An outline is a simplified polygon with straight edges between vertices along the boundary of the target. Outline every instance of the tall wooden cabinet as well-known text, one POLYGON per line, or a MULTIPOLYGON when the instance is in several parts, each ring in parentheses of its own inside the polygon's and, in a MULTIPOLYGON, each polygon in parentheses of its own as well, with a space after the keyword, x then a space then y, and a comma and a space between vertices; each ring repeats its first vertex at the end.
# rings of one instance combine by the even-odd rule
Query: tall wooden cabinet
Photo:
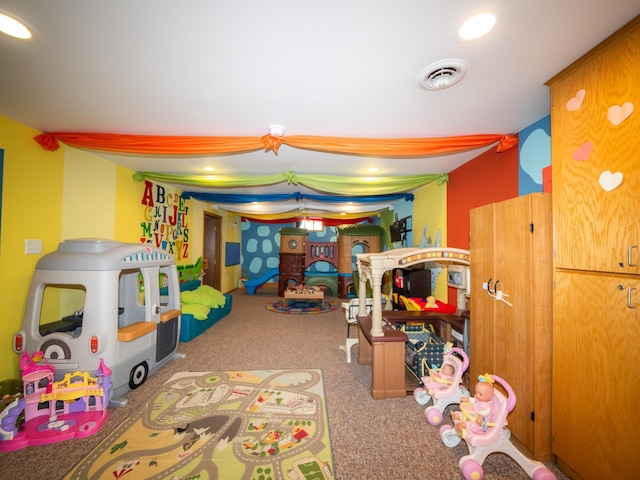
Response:
POLYGON ((586 479, 637 478, 640 474, 640 410, 636 405, 640 396, 640 186, 640 21, 639 17, 548 82, 551 94, 552 174, 555 260, 553 302, 553 451, 566 472, 586 479))
POLYGON ((517 397, 517 404, 508 419, 511 434, 536 460, 551 461, 551 347, 552 244, 551 199, 549 194, 536 193, 473 209, 470 214, 471 288, 470 372, 472 384, 479 374, 492 373, 504 378, 513 388, 517 397))

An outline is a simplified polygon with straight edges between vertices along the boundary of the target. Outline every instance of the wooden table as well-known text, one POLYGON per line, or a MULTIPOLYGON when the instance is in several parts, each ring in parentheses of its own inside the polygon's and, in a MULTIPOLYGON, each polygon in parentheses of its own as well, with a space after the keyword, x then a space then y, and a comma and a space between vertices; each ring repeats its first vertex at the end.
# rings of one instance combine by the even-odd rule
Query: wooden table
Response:
POLYGON ((324 289, 316 286, 313 290, 297 291, 298 290, 285 289, 284 294, 284 306, 286 307, 288 299, 305 300, 320 300, 324 307, 324 289))

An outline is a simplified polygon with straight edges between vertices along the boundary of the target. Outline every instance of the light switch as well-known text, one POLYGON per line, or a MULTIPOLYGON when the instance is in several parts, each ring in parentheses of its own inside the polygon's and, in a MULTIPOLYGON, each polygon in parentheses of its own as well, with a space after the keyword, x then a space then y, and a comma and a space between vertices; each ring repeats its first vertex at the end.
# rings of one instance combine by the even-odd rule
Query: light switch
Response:
POLYGON ((38 239, 26 239, 25 242, 25 254, 41 254, 42 252, 42 240, 38 239))

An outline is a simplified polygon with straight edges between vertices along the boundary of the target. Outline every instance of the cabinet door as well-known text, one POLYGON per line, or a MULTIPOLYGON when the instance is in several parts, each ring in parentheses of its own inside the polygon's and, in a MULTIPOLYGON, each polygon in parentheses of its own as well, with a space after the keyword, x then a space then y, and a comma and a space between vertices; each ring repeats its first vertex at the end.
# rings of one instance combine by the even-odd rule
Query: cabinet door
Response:
POLYGON ((556 267, 560 268, 619 273, 640 273, 640 167, 640 28, 573 71, 567 76, 551 83, 551 121, 553 193, 555 231, 556 267))
POLYGON ((638 400, 640 396, 640 350, 637 345, 640 338, 640 281, 637 277, 607 276, 582 273, 556 272, 554 276, 553 335, 553 452, 563 461, 585 479, 626 478, 637 478, 640 465, 638 450, 640 439, 638 400))
POLYGON ((471 210, 470 220, 471 282, 471 383, 479 374, 494 373, 505 379, 513 388, 517 396, 516 406, 509 416, 509 427, 514 436, 534 455, 547 460, 550 456, 549 392, 551 343, 550 336, 551 271, 550 197, 540 194, 533 194, 471 210), (504 301, 496 299, 496 290, 501 291, 504 301), (546 403, 536 396, 545 395, 546 403))
POLYGON ((517 396, 517 402, 508 419, 510 430, 529 451, 534 452, 532 415, 535 390, 535 374, 533 366, 534 355, 533 348, 534 335, 533 326, 535 319, 531 309, 533 277, 532 252, 533 234, 530 228, 533 222, 531 208, 531 196, 525 196, 495 204, 494 230, 495 234, 495 275, 494 290, 502 291, 506 302, 494 300, 495 364, 493 372, 506 380, 513 388, 517 396))
POLYGON ((470 309, 472 317, 470 324, 470 373, 472 387, 478 375, 493 371, 495 366, 493 353, 494 349, 494 302, 483 285, 491 279, 491 285, 495 279, 494 266, 494 209, 492 204, 470 210, 470 247, 471 257, 470 280, 471 284, 470 309))

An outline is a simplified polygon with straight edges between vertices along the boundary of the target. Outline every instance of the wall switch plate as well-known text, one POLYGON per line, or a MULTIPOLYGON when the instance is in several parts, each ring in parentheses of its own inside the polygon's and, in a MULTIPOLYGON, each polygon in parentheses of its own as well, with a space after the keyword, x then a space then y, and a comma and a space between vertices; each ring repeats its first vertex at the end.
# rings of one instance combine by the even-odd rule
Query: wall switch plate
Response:
POLYGON ((28 239, 26 240, 25 241, 25 254, 41 254, 42 252, 42 240, 38 239, 28 239))

